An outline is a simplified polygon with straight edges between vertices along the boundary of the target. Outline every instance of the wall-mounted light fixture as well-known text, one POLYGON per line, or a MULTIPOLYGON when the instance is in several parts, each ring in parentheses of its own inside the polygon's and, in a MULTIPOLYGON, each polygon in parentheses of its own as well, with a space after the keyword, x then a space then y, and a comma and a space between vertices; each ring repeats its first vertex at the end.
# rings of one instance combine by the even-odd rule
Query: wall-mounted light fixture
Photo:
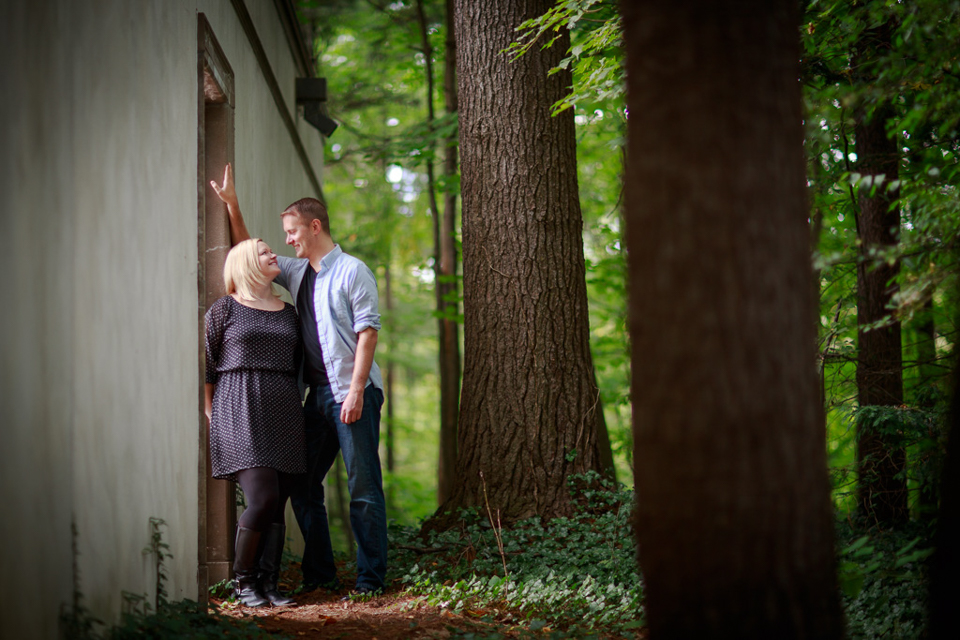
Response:
POLYGON ((296 103, 303 106, 305 119, 326 137, 330 137, 339 125, 322 112, 322 106, 327 100, 326 78, 296 78, 296 103))

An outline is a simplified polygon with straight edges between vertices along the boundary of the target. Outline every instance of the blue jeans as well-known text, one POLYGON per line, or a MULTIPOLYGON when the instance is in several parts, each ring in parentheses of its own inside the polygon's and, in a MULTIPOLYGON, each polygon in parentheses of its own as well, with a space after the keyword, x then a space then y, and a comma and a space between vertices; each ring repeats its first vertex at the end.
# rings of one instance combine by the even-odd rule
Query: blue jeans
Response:
POLYGON ((307 453, 307 472, 291 493, 291 503, 305 541, 302 565, 304 583, 334 586, 338 583, 324 499, 323 479, 334 463, 338 452, 342 452, 347 474, 350 497, 350 522, 357 544, 357 588, 378 589, 385 585, 387 550, 387 527, 379 449, 380 410, 383 403, 383 392, 369 384, 365 390, 361 418, 348 426, 340 420, 341 403, 336 402, 328 384, 317 388, 311 388, 304 407, 307 453))

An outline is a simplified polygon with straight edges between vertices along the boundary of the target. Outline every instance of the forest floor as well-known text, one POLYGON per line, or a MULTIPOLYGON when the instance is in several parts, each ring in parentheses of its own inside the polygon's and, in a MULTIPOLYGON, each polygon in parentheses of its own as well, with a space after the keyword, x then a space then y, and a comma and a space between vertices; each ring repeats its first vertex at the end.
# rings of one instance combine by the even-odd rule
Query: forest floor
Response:
POLYGON ((388 592, 384 595, 362 601, 341 601, 341 595, 318 591, 295 596, 298 605, 289 607, 251 609, 229 602, 220 604, 219 610, 222 614, 254 621, 264 632, 299 638, 336 638, 344 640, 385 640, 399 638, 449 638, 457 631, 483 634, 487 631, 497 631, 509 637, 509 630, 452 613, 448 610, 425 606, 416 598, 400 592, 388 592))
MULTIPOLYGON (((309 593, 292 595, 297 604, 289 607, 248 608, 231 599, 211 597, 210 602, 222 615, 253 622, 265 633, 292 638, 354 640, 383 640, 423 638, 447 639, 452 638, 534 638, 571 637, 562 633, 555 635, 548 626, 535 632, 522 625, 516 625, 510 613, 497 610, 468 611, 466 615, 424 603, 422 598, 407 594, 398 580, 380 596, 359 598, 343 601, 346 589, 336 593, 321 589, 309 593)), ((282 574, 281 591, 290 594, 300 578, 299 567, 294 561, 282 574)), ((594 637, 606 640, 627 637, 598 631, 594 637)), ((352 576, 342 576, 345 584, 352 584, 352 576)), ((642 632, 628 638, 644 638, 642 632)))
MULTIPOLYGON (((286 607, 248 608, 231 599, 211 598, 211 602, 221 614, 254 622, 259 628, 268 633, 297 638, 336 638, 340 640, 386 640, 400 638, 449 638, 457 632, 474 632, 497 631, 509 637, 499 626, 480 622, 447 610, 425 605, 416 597, 404 593, 401 584, 388 588, 383 595, 370 598, 366 597, 343 601, 347 588, 336 592, 320 589, 309 593, 293 595, 297 605, 286 607)), ((285 593, 292 593, 300 578, 299 564, 293 561, 281 576, 281 590, 285 593)), ((341 576, 348 585, 353 583, 353 576, 341 576)))

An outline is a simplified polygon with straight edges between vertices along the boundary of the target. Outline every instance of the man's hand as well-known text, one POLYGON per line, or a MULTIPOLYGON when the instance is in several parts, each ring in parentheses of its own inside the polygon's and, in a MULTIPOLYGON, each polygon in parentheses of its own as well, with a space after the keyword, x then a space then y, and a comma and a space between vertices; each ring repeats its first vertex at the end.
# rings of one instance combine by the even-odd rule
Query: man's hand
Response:
POLYGON ((352 387, 341 407, 340 419, 345 424, 351 424, 357 421, 362 416, 363 400, 363 390, 355 391, 352 387))
POLYGON ((238 206, 238 202, 235 190, 231 164, 227 163, 225 169, 222 187, 214 181, 210 181, 210 184, 220 199, 228 206, 238 206))
POLYGON ((359 333, 353 373, 348 394, 341 407, 341 421, 345 424, 350 424, 360 419, 362 412, 364 392, 373 360, 378 337, 378 331, 371 327, 366 327, 359 333))

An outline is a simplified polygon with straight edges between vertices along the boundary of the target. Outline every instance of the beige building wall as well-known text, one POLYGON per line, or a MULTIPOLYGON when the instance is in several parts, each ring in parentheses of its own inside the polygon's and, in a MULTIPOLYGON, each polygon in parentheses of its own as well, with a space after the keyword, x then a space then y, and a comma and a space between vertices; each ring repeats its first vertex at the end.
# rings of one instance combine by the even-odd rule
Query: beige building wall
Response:
MULTIPOLYGON (((0 228, 4 310, 0 317, 3 344, 0 389, 0 562, 5 574, 0 591, 0 638, 56 638, 60 609, 71 605, 75 564, 84 603, 99 617, 112 622, 120 612, 122 591, 153 596, 153 559, 141 552, 150 540, 149 518, 162 518, 173 558, 167 562, 170 598, 197 598, 199 449, 198 364, 198 78, 197 45, 198 13, 204 12, 235 74, 235 156, 239 195, 251 232, 263 236, 276 249, 284 248, 278 213, 290 201, 315 193, 231 1, 101 0, 95 3, 52 0, 37 3, 0 3, 0 228), (77 525, 77 556, 71 551, 71 520, 77 525)), ((294 100, 295 65, 274 0, 244 0, 313 169, 319 177, 323 159, 321 135, 298 116, 294 100)))

